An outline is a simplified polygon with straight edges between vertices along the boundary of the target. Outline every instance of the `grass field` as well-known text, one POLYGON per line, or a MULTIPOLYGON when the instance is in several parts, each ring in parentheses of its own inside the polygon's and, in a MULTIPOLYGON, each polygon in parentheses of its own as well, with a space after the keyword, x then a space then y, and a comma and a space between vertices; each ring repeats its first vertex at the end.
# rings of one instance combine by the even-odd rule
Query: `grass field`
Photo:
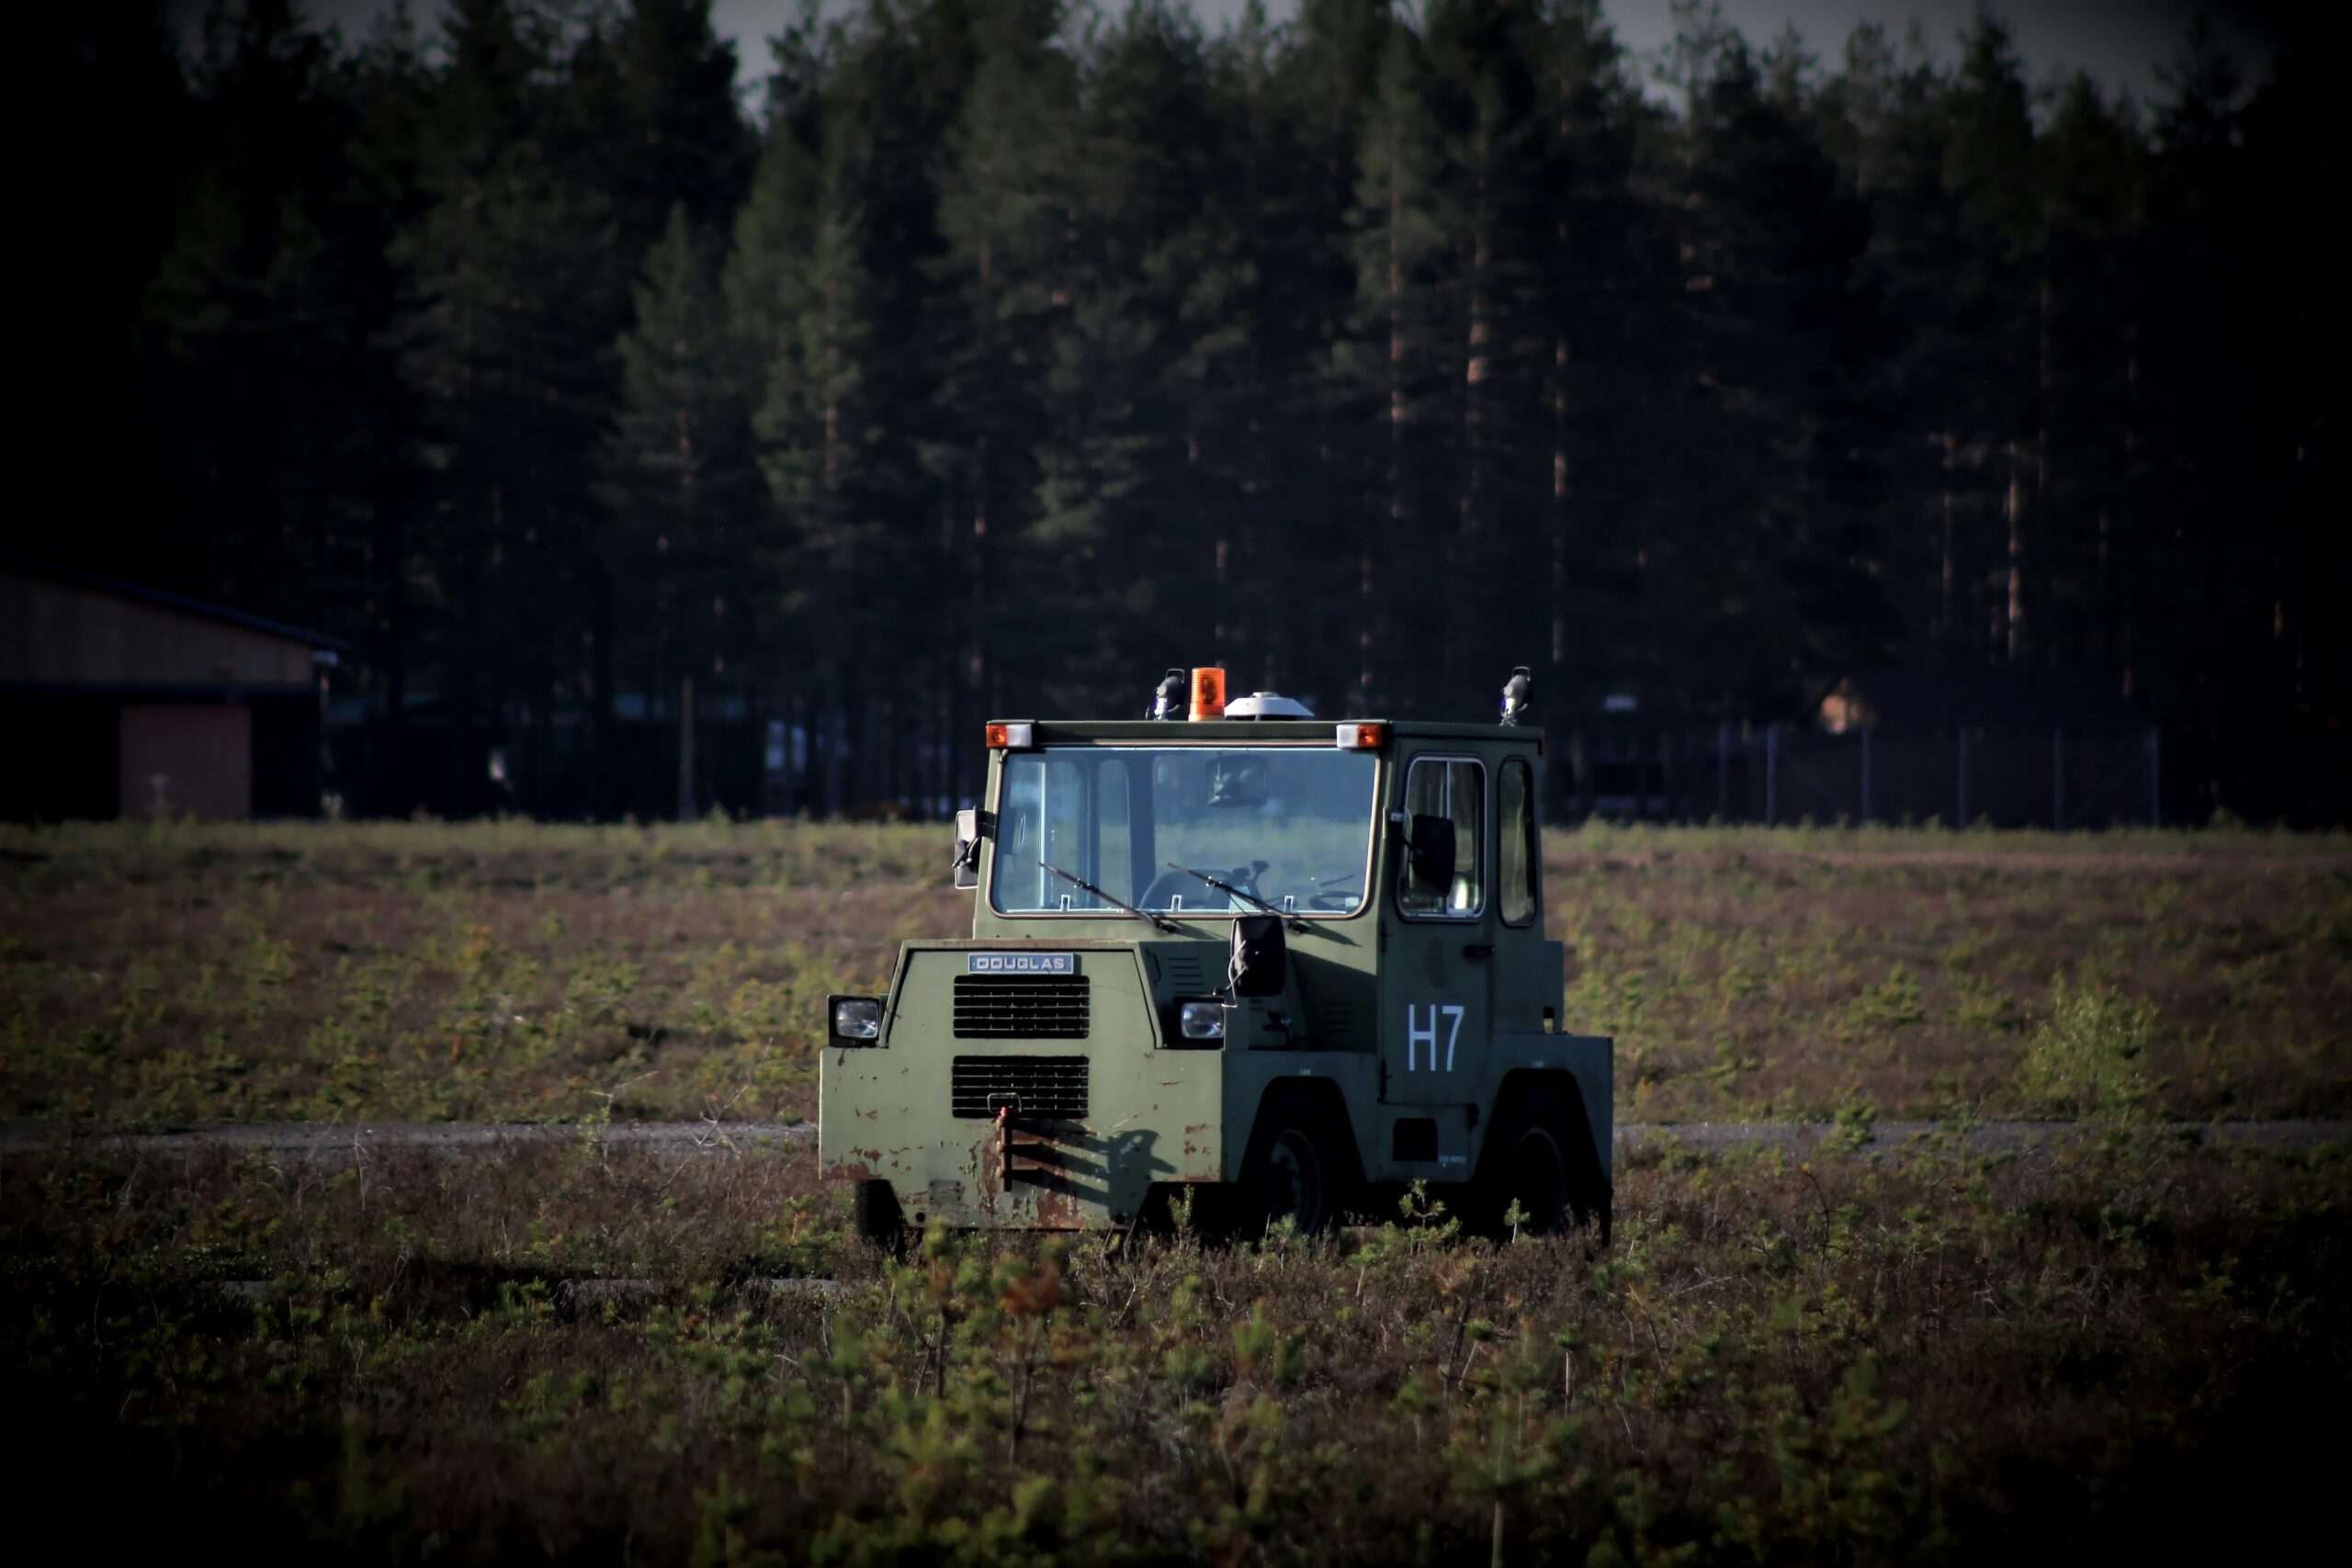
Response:
MULTIPOLYGON (((145 1122, 263 1118, 558 1119, 806 1116, 813 1111, 812 1051, 825 993, 878 986, 901 939, 967 931, 970 899, 947 886, 944 829, 709 824, 645 829, 481 825, 0 829, 0 1116, 145 1122)), ((1902 1117, 2150 1111, 2182 1118, 2344 1114, 2352 1108, 2352 839, 2221 833, 2040 834, 1590 829, 1549 834, 1545 875, 1550 926, 1569 946, 1566 1026, 1616 1036, 1621 1121, 1815 1117, 1859 1110, 1902 1117), (2121 1045, 2130 1069, 2097 1098, 2029 1069, 2069 1020, 2121 1045)))
POLYGON ((1869 1162, 1646 1154, 1619 1172, 1620 1237, 1604 1255, 1574 1239, 1493 1247, 1448 1237, 1442 1221, 1208 1250, 1181 1236, 1136 1247, 934 1236, 904 1266, 850 1243, 803 1150, 659 1157, 577 1143, 471 1162, 416 1155, 340 1170, 222 1159, 140 1165, 66 1156, 12 1164, 0 1189, 0 1316, 21 1439, 19 1524, 97 1478, 136 1506, 74 1518, 77 1553, 232 1543, 242 1560, 781 1562, 1881 1562, 2269 1553, 2332 1506, 2344 1445, 2326 1435, 2352 1386, 2351 1169, 2342 1157, 2189 1152, 2149 1132, 2116 1134, 2056 1156, 1988 1161, 1930 1146, 1869 1162), (811 1273, 836 1282, 822 1294, 768 1283, 811 1273))
POLYGON ((2352 1094, 2352 841, 2238 833, 2112 836, 1600 830, 1552 835, 1545 872, 1554 931, 1569 944, 1569 1024, 1617 1035, 1621 1120, 1845 1116, 1812 1156, 1645 1146, 1618 1168, 1618 1238, 1476 1243, 1429 1206, 1331 1236, 1205 1247, 1184 1234, 1136 1242, 932 1235, 904 1262, 855 1244, 805 1144, 707 1153, 616 1147, 596 1136, 607 1117, 802 1116, 822 994, 878 982, 899 939, 959 929, 940 830, 707 825, 651 829, 436 826, 0 829, 0 1116, 153 1123, 222 1117, 576 1119, 579 1135, 474 1157, 411 1153, 322 1160, 114 1153, 69 1144, 0 1162, 0 1332, 23 1459, 9 1473, 36 1528, 99 1479, 129 1506, 72 1514, 77 1553, 233 1549, 246 1560, 743 1562, 1901 1562, 2275 1551, 2328 1506, 2346 1445, 2325 1435, 2352 1389, 2352 1154, 2202 1147, 2165 1119, 2348 1114, 2352 1094), (2085 1116, 2105 1128, 2054 1151, 1984 1156, 1957 1136, 1972 1116, 2085 1116), (1941 1119, 1951 1131, 1903 1149, 1863 1146, 1858 1114, 1941 1119))

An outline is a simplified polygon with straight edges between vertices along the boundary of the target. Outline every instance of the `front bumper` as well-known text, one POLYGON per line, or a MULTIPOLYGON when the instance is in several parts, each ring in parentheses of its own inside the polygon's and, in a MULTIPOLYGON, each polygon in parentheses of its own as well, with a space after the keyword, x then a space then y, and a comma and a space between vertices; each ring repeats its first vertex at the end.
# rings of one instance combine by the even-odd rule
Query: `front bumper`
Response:
POLYGON ((1057 943, 1076 964, 1035 991, 1009 980, 976 979, 973 959, 1036 951, 1012 944, 920 941, 903 945, 887 1001, 883 1036, 874 1046, 826 1045, 820 1061, 820 1155, 823 1172, 835 1179, 888 1181, 908 1222, 968 1227, 1078 1229, 1125 1226, 1139 1213, 1154 1183, 1220 1179, 1226 1053, 1217 1049, 1166 1048, 1155 989, 1158 975, 1133 943, 1057 943))
POLYGON ((887 1180, 910 1224, 941 1222, 953 1227, 1068 1230, 1125 1227, 1138 1214, 1154 1183, 1216 1181, 1222 1175, 1223 1055, 1217 1051, 1162 1050, 1115 1042, 997 1046, 986 1055, 996 1061, 1025 1057, 1086 1061, 1086 1111, 1077 1116, 1030 1116, 1001 1104, 991 1115, 956 1114, 956 1057, 978 1055, 947 1041, 912 1047, 903 1036, 888 1049, 825 1049, 820 1073, 820 1156, 824 1175, 836 1180, 887 1180))

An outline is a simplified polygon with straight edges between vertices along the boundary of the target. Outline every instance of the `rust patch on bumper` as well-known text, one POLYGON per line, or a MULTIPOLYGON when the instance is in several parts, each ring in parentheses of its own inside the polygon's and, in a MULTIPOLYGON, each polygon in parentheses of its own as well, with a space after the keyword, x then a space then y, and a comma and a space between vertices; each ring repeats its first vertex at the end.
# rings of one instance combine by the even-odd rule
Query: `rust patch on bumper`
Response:
POLYGON ((1083 1229, 1086 1222, 1084 1207, 1074 1199, 1050 1190, 1040 1190, 1035 1201, 1036 1224, 1041 1229, 1083 1229))

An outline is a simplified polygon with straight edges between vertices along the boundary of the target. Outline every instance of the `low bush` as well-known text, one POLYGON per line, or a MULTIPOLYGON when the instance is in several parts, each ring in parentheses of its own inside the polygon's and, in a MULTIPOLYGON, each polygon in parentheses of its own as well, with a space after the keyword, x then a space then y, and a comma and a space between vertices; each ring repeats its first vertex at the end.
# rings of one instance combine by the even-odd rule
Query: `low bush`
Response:
MULTIPOLYGON (((710 822, 640 828, 494 823, 0 826, 0 1116, 115 1121, 238 1119, 792 1119, 814 1112, 812 1070, 823 995, 879 985, 905 938, 967 931, 972 908, 942 874, 944 828, 710 822)), ((2344 985, 2352 893, 2344 837, 2134 831, 2105 834, 1589 828, 1546 835, 1546 919, 1566 949, 1565 1027, 1617 1036, 1621 1120, 1822 1119, 1858 1100, 1898 1117, 2051 1113, 2018 1065, 2057 976, 2076 976, 2155 1007, 2165 1024, 2143 1052, 2149 1113, 2188 1118, 2352 1114, 2352 989, 2344 985)))
POLYGON ((233 1548, 242 1560, 949 1562, 1890 1562, 2270 1551, 2315 1522, 2334 1479, 2307 1417, 2352 1393, 2341 1348, 2352 1335, 2351 1168, 2340 1155, 2231 1155, 2122 1133, 2023 1158, 1972 1158, 1949 1139, 1796 1167, 1771 1153, 1642 1159, 1618 1172, 1619 1240, 1464 1241, 1428 1192, 1385 1222, 1341 1235, 1207 1248, 1189 1238, 925 1236, 902 1262, 851 1242, 838 1194, 816 1187, 805 1148, 659 1153, 583 1139, 467 1158, 420 1154, 356 1163, 44 1157, 0 1171, 0 1366, 40 1441, 13 1474, 25 1499, 84 1495, 93 1476, 127 1505, 75 1517, 78 1552, 233 1548))
POLYGON ((2050 1112, 2071 1119, 2134 1120, 2148 1116, 2162 1086, 2150 1071, 2151 1049, 2160 1021, 2155 1009, 2112 987, 2060 982, 2053 987, 2049 1014, 2027 1041, 2023 1067, 2023 1088, 2030 1101, 2050 1112))

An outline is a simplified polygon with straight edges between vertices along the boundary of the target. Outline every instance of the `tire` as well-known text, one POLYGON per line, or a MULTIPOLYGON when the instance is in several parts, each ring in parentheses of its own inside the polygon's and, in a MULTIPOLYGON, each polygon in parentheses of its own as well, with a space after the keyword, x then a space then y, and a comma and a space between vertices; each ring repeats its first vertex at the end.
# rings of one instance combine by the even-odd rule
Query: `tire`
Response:
POLYGON ((1242 1236, 1262 1235, 1269 1227, 1287 1217, 1302 1234, 1330 1229, 1356 1207, 1362 1184, 1356 1150, 1345 1124, 1316 1100, 1292 1093, 1269 1100, 1260 1112, 1238 1184, 1236 1227, 1242 1236))
POLYGON ((870 1179, 858 1182, 853 1190, 853 1225, 859 1239, 895 1253, 902 1244, 905 1232, 903 1215, 893 1188, 887 1180, 870 1179))
POLYGON ((1549 1085, 1508 1088, 1498 1100, 1496 1123, 1487 1139, 1471 1188, 1471 1228, 1501 1239, 1514 1234, 1549 1235, 1597 1224, 1605 1246, 1611 1230, 1611 1191, 1601 1172, 1581 1106, 1573 1111, 1549 1085), (1522 1215, 1515 1227, 1509 1220, 1514 1201, 1522 1215))

